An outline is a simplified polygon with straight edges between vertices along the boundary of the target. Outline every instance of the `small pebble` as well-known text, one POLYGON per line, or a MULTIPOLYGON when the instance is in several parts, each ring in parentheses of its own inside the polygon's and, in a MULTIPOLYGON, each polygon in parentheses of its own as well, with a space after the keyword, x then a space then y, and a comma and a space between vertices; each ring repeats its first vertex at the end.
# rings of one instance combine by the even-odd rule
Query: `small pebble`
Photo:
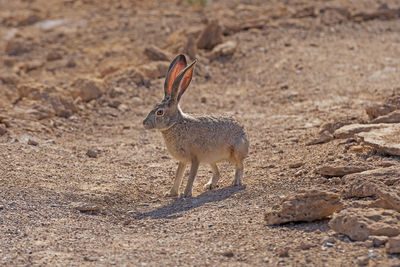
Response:
POLYGON ((357 258, 357 261, 358 265, 363 266, 367 265, 369 262, 370 258, 367 256, 361 256, 357 258))
POLYGON ((327 242, 326 245, 328 247, 334 247, 334 244, 332 243, 327 242))
POLYGON ((89 158, 97 158, 98 153, 96 151, 89 149, 86 154, 89 158))
POLYGON ((28 141, 28 145, 37 146, 38 144, 38 142, 32 139, 29 139, 28 141))
POLYGON ((298 162, 296 162, 289 164, 289 168, 298 168, 304 165, 304 163, 300 161, 298 162))
POLYGON ((289 249, 290 248, 286 247, 281 249, 278 251, 278 256, 281 257, 288 257, 289 255, 289 249))
POLYGON ((6 132, 5 126, 4 128, 1 124, 0 126, 0 136, 4 135, 6 132))
POLYGON ((230 258, 234 256, 234 253, 231 251, 226 251, 221 254, 224 256, 230 258))

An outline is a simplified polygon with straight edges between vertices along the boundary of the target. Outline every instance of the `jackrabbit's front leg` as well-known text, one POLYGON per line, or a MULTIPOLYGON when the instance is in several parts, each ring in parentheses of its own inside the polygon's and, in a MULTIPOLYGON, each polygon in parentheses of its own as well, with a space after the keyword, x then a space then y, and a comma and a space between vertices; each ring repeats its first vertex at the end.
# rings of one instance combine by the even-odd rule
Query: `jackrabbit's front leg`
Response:
POLYGON ((186 163, 182 162, 179 162, 178 168, 176 173, 176 177, 175 178, 174 183, 171 189, 165 193, 165 196, 169 197, 178 196, 178 193, 180 185, 182 181, 183 175, 186 167, 186 163))
POLYGON ((199 163, 197 159, 192 159, 190 172, 188 181, 184 192, 183 197, 191 197, 192 195, 192 189, 195 177, 196 177, 197 172, 199 165, 199 163))

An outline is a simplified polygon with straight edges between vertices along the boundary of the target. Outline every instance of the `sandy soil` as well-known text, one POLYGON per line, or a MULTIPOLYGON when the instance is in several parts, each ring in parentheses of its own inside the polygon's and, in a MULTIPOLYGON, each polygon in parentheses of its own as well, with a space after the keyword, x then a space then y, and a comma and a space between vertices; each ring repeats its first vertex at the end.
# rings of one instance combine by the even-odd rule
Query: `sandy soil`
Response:
POLYGON ((400 264, 399 256, 386 254, 383 248, 369 248, 362 242, 353 242, 331 230, 325 220, 309 223, 293 223, 273 227, 265 225, 264 214, 281 196, 294 194, 301 189, 318 188, 339 192, 341 185, 316 173, 316 169, 324 164, 351 164, 374 168, 390 164, 400 167, 400 158, 367 153, 349 153, 346 140, 334 140, 328 143, 310 146, 306 144, 316 136, 321 125, 328 122, 361 122, 366 119, 365 106, 381 101, 400 85, 400 27, 399 12, 392 16, 366 16, 383 8, 400 9, 399 1, 307 1, 303 0, 281 1, 209 1, 205 7, 183 1, 136 1, 50 0, 14 1, 0 0, 0 117, 7 132, 0 139, 0 266, 42 265, 197 266, 353 266, 359 263, 356 258, 374 253, 369 264, 379 266, 400 264), (163 78, 145 77, 143 84, 131 82, 127 69, 138 68, 151 62, 144 54, 145 47, 156 45, 174 56, 179 50, 179 39, 203 29, 210 18, 217 18, 225 30, 224 40, 234 40, 238 45, 234 54, 226 57, 211 58, 208 51, 199 48, 195 54, 199 60, 194 79, 181 101, 182 110, 189 113, 228 113, 244 124, 250 140, 250 152, 245 164, 244 187, 230 188, 234 167, 226 163, 219 164, 222 176, 217 190, 205 192, 203 186, 212 174, 208 166, 201 166, 194 187, 194 197, 187 199, 165 198, 164 194, 172 185, 177 163, 168 153, 159 133, 142 129, 142 120, 163 95, 163 78), (44 99, 21 97, 21 85, 34 83, 68 92, 77 78, 97 79, 104 84, 103 96, 88 102, 75 100, 76 111, 70 116, 41 116, 49 110, 44 99), (111 77, 122 71, 125 78, 116 86, 111 77), (313 245, 306 249, 299 244, 305 240, 313 245), (87 157, 88 149, 95 151, 98 157, 87 157), (335 242, 333 247, 324 245, 329 237, 335 242), (298 162, 300 166, 291 169, 290 164, 298 162))

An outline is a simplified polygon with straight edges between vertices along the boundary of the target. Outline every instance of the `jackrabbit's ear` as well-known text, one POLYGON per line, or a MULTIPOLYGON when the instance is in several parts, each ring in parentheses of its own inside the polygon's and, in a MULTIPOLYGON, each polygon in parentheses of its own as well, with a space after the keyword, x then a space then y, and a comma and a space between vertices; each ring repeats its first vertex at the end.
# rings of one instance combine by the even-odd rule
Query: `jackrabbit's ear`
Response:
POLYGON ((192 76, 194 68, 194 66, 197 62, 196 58, 194 61, 178 74, 178 75, 175 79, 172 86, 171 99, 176 99, 177 101, 178 102, 190 83, 192 76), (178 90, 179 88, 179 92, 178 94, 178 90))
POLYGON ((181 55, 176 56, 174 60, 171 63, 168 70, 164 86, 165 98, 170 98, 172 94, 172 90, 173 84, 175 80, 178 75, 187 65, 186 59, 184 55, 180 54, 181 55))
POLYGON ((187 68, 187 72, 185 73, 181 83, 177 99, 178 102, 185 91, 189 85, 191 81, 194 69, 195 64, 197 63, 197 59, 195 59, 187 68))

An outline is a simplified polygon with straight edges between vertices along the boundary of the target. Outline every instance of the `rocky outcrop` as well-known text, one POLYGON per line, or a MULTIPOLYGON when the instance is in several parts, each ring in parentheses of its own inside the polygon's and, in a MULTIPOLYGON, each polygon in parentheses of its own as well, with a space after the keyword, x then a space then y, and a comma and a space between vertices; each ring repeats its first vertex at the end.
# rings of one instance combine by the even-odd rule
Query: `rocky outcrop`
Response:
POLYGON ((369 236, 387 236, 392 237, 400 234, 400 213, 395 211, 369 208, 370 209, 349 208, 334 215, 328 225, 336 232, 349 236, 352 240, 361 241, 367 240, 369 236))
POLYGON ((380 128, 372 129, 368 132, 358 133, 356 136, 360 138, 365 144, 374 148, 378 153, 391 155, 400 156, 400 124, 396 123, 397 124, 382 124, 386 126, 380 128))
POLYGON ((343 198, 349 198, 378 197, 371 205, 375 207, 379 207, 387 209, 392 209, 400 212, 400 170, 396 167, 392 167, 388 168, 382 168, 344 176, 342 179, 344 186, 342 193, 343 198))
POLYGON ((71 95, 75 98, 76 98, 80 97, 82 101, 87 102, 91 101, 91 100, 99 98, 104 92, 104 85, 103 81, 99 79, 79 78, 75 80, 71 86, 71 95))
POLYGON ((398 253, 396 254, 400 253, 400 237, 392 237, 394 238, 389 238, 389 239, 386 244, 386 252, 389 253, 393 254, 398 253))
POLYGON ((321 219, 331 215, 335 212, 341 209, 342 205, 339 194, 316 190, 312 190, 308 191, 304 191, 294 196, 287 197, 281 200, 279 204, 275 205, 272 210, 265 214, 265 219, 268 225, 274 225, 298 221, 305 221, 309 222, 321 219))
POLYGON ((376 118, 371 121, 371 123, 400 123, 400 110, 396 110, 390 113, 376 118))
POLYGON ((349 174, 362 172, 366 170, 366 168, 365 167, 353 166, 323 166, 319 168, 316 172, 324 176, 335 177, 340 177, 349 174))
POLYGON ((384 124, 350 124, 342 127, 338 129, 333 133, 334 137, 339 139, 344 138, 348 138, 353 136, 358 133, 362 132, 366 132, 370 131, 374 129, 378 129, 387 126, 384 124))
POLYGON ((203 30, 200 35, 197 41, 197 47, 201 49, 205 49, 210 50, 214 48, 217 45, 223 42, 223 40, 222 29, 217 20, 210 20, 207 25, 203 30))

